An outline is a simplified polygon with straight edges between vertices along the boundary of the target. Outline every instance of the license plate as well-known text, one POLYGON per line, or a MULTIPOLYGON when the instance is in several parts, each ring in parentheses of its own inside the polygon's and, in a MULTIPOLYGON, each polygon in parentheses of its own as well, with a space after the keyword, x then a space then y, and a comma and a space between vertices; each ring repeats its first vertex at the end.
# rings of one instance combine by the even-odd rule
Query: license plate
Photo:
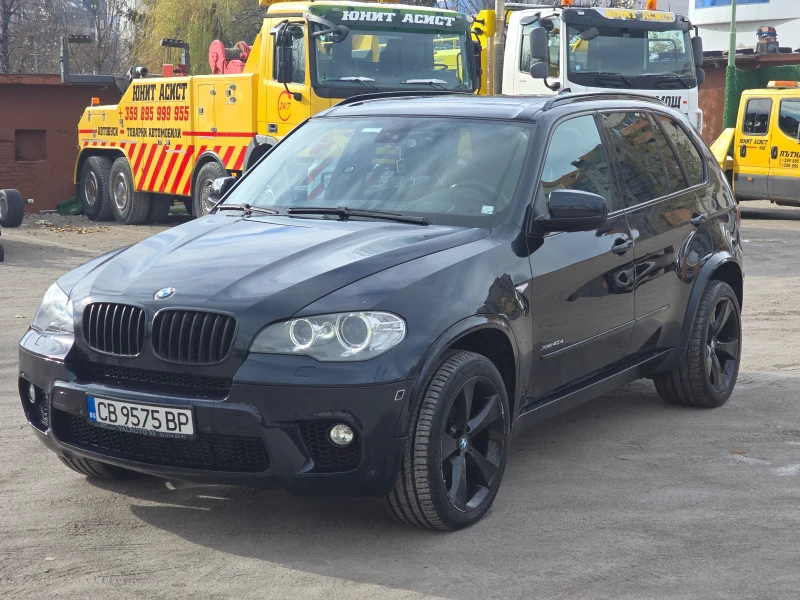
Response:
POLYGON ((87 396, 88 417, 90 421, 99 425, 146 435, 161 435, 171 437, 189 437, 194 436, 194 430, 192 409, 147 405, 87 396))

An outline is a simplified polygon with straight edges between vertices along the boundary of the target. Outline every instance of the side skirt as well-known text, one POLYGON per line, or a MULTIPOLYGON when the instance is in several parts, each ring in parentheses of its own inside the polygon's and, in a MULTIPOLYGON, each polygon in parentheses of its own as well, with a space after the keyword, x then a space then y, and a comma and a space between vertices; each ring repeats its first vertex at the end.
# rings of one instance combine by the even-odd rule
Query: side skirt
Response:
POLYGON ((512 435, 516 435, 534 425, 580 405, 594 398, 604 394, 638 379, 650 376, 671 350, 665 350, 649 356, 644 360, 632 365, 622 367, 601 375, 596 379, 579 387, 570 388, 556 395, 545 398, 533 405, 526 407, 518 417, 513 426, 512 435))

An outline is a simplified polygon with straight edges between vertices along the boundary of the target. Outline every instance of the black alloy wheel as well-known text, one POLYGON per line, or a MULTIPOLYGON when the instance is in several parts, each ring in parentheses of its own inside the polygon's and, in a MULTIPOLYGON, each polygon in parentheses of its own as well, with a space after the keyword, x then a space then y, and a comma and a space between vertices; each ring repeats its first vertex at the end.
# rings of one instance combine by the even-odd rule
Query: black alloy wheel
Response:
POLYGON ((729 388, 737 370, 737 363, 739 359, 740 339, 739 325, 736 310, 730 298, 723 296, 716 304, 709 320, 707 339, 707 349, 706 368, 711 385, 717 393, 722 394, 729 388))

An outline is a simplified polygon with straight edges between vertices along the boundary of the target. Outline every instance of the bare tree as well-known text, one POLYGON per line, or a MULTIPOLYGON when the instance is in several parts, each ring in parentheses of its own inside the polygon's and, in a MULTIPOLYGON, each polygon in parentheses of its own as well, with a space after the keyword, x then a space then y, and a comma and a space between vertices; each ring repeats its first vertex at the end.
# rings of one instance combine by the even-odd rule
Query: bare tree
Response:
POLYGON ((10 55, 12 22, 18 19, 21 15, 21 10, 22 0, 0 0, 0 73, 7 73, 11 72, 11 66, 10 55))

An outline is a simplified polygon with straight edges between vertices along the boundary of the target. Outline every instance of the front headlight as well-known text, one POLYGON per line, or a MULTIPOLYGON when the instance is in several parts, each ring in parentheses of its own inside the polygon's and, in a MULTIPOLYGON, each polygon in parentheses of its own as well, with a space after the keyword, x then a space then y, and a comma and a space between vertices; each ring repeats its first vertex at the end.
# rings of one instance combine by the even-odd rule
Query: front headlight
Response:
POLYGON ((66 293, 55 282, 47 291, 35 315, 31 326, 39 331, 48 332, 74 333, 73 318, 73 307, 66 293))
POLYGON ((379 356, 402 342, 406 334, 406 326, 404 320, 394 314, 382 312, 353 312, 294 319, 289 321, 268 326, 257 335, 250 349, 252 353, 267 353, 300 354, 312 357, 320 361, 361 361, 379 356))

